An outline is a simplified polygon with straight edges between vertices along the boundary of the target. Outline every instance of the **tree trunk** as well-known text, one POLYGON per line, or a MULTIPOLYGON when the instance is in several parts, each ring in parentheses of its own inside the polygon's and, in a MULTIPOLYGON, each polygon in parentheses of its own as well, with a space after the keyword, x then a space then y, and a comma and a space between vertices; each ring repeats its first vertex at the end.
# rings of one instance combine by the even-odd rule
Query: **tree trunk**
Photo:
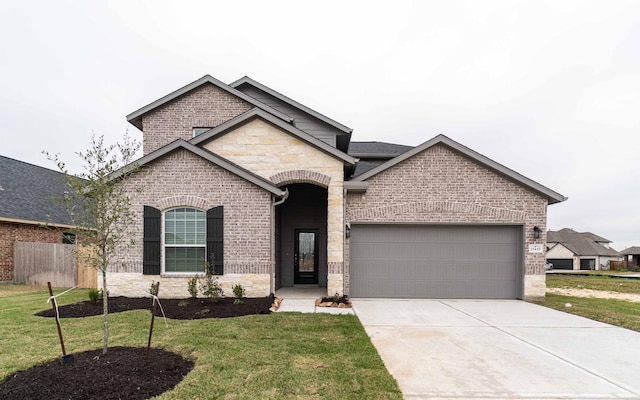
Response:
POLYGON ((103 300, 103 349, 102 354, 106 354, 108 347, 108 296, 107 285, 106 270, 102 268, 102 278, 103 300))

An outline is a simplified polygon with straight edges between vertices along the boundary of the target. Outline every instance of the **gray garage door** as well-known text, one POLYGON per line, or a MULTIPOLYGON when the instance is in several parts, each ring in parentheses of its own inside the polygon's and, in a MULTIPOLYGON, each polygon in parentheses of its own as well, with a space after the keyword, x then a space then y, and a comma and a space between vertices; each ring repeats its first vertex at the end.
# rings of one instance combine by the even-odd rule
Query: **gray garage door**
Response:
POLYGON ((491 226, 395 225, 363 225, 352 225, 350 244, 350 297, 425 298, 462 298, 513 299, 522 297, 522 228, 518 226, 491 226))

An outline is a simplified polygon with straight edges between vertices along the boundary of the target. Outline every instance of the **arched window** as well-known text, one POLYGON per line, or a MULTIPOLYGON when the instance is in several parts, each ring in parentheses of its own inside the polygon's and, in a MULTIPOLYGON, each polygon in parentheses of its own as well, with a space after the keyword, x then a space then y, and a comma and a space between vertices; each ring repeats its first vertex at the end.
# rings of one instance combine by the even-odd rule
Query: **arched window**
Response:
POLYGON ((204 272, 206 259, 206 229, 207 221, 205 212, 194 208, 177 208, 166 211, 164 215, 164 273, 191 273, 204 272))

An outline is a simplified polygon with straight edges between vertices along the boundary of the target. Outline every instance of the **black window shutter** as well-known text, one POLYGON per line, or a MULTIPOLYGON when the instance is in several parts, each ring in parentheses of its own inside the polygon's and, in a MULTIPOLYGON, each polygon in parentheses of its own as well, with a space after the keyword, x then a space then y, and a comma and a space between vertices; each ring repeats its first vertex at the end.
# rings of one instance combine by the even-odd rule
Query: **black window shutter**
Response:
POLYGON ((206 245, 207 257, 207 262, 211 263, 213 259, 214 273, 220 275, 224 274, 223 265, 223 206, 220 206, 207 210, 207 241, 206 245))
POLYGON ((161 213, 158 209, 148 206, 144 206, 143 219, 144 219, 143 238, 143 274, 160 275, 161 234, 161 213))

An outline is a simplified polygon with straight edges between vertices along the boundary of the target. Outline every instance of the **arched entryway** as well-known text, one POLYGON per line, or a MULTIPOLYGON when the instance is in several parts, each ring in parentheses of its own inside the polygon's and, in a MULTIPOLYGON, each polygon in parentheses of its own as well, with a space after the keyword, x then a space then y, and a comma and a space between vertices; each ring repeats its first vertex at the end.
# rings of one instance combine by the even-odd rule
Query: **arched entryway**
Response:
POLYGON ((328 193, 326 188, 307 183, 293 183, 280 187, 289 191, 289 197, 284 203, 276 207, 276 266, 275 277, 276 289, 301 284, 317 285, 327 287, 327 203, 328 193))

